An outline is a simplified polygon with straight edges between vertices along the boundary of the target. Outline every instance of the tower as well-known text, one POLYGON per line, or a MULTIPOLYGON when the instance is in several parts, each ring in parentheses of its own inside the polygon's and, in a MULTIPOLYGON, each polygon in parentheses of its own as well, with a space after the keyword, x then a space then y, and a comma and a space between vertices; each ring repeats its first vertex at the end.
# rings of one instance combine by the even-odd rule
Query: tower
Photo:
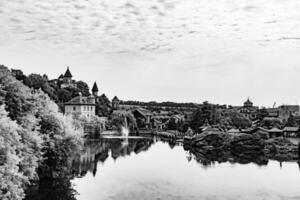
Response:
POLYGON ((94 84, 92 88, 92 92, 93 96, 97 97, 98 95, 99 90, 96 82, 94 82, 94 84))
POLYGON ((112 100, 112 109, 114 110, 118 110, 119 109, 119 105, 120 101, 116 95, 112 100))
POLYGON ((64 75, 64 80, 65 78, 66 82, 70 83, 72 79, 73 76, 72 75, 69 69, 69 66, 68 66, 66 71, 64 75))

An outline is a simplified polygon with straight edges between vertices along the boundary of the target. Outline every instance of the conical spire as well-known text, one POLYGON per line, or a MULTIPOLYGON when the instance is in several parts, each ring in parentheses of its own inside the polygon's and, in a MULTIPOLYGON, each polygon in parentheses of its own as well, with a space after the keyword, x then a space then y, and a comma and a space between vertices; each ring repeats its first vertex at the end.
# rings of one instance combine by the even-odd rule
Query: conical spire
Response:
POLYGON ((98 92, 99 90, 96 82, 94 82, 94 84, 92 88, 92 92, 95 93, 93 92, 98 92))
POLYGON ((64 75, 65 78, 72 78, 72 75, 69 69, 69 67, 67 67, 67 69, 64 75))

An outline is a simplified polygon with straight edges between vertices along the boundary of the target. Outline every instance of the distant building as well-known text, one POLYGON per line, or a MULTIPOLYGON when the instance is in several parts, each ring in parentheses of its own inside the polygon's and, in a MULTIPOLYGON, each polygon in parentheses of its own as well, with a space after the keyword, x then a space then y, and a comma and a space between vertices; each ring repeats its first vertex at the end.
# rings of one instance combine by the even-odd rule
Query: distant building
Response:
POLYGON ((118 110, 119 109, 120 101, 116 95, 112 100, 112 109, 114 110, 118 110))
POLYGON ((258 112, 259 108, 255 106, 253 106, 253 102, 251 102, 249 98, 248 98, 246 102, 243 103, 245 104, 241 107, 238 107, 238 110, 242 115, 251 120, 253 120, 257 119, 258 112))
POLYGON ((95 96, 93 97, 98 97, 98 94, 99 90, 96 82, 94 82, 94 84, 92 88, 92 94, 95 96))
POLYGON ((78 94, 80 95, 72 99, 64 105, 65 113, 65 114, 70 115, 68 114, 81 116, 82 115, 88 118, 89 119, 96 114, 95 111, 96 111, 95 106, 95 98, 94 96, 84 97, 80 94, 78 94))
POLYGON ((64 75, 60 75, 58 79, 58 81, 60 85, 61 88, 74 87, 74 88, 77 87, 76 82, 71 78, 73 77, 69 69, 69 67, 67 67, 67 69, 64 75))

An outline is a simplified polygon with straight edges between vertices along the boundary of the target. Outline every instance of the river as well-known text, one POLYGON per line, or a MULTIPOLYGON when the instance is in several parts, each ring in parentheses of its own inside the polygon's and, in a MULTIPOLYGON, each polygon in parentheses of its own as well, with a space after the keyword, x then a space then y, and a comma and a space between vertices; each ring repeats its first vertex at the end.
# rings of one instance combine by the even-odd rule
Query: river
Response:
POLYGON ((179 144, 162 141, 158 139, 105 139, 100 142, 93 142, 86 145, 85 150, 72 158, 71 169, 73 175, 68 182, 59 183, 51 184, 47 183, 47 188, 38 192, 45 195, 30 199, 66 199, 89 200, 139 200, 143 199, 148 200, 175 200, 179 199, 186 200, 236 200, 253 200, 300 199, 300 181, 299 166, 297 162, 286 162, 282 163, 270 160, 260 165, 250 161, 243 164, 226 161, 221 163, 217 162, 203 162, 193 154, 186 150, 179 144), (55 186, 49 190, 49 185, 55 186))

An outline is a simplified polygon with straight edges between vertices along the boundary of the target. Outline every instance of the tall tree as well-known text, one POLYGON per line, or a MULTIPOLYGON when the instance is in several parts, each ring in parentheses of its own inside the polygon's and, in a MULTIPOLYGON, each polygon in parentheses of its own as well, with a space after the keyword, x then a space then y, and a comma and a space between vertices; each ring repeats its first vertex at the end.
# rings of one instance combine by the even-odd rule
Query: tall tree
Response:
POLYGON ((88 84, 82 81, 78 81, 77 83, 77 87, 84 97, 85 96, 89 96, 90 94, 89 88, 88 84))

